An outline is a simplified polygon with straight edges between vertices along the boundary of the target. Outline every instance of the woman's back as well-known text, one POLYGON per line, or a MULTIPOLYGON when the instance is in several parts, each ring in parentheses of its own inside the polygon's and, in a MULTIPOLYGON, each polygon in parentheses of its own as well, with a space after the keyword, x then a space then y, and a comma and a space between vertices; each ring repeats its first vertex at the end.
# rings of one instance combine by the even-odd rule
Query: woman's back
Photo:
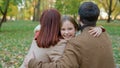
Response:
POLYGON ((54 46, 52 46, 48 48, 42 48, 38 47, 36 42, 37 41, 33 40, 29 51, 28 52, 28 53, 25 58, 23 63, 20 68, 25 68, 25 66, 26 64, 27 66, 26 61, 28 62, 31 58, 30 59, 31 55, 35 56, 33 57, 39 61, 46 62, 48 62, 55 61, 61 57, 64 51, 64 49, 66 45, 66 41, 65 40, 61 40, 54 46))
POLYGON ((64 50, 64 49, 66 45, 66 41, 64 40, 59 41, 55 46, 52 46, 48 48, 39 48, 37 45, 35 40, 34 39, 31 47, 32 49, 30 50, 33 50, 29 52, 33 52, 35 57, 38 61, 47 62, 53 61, 53 60, 58 58, 59 55, 59 57, 63 54, 64 50))
POLYGON ((35 40, 33 40, 31 47, 30 51, 31 49, 30 54, 33 53, 35 58, 39 61, 48 62, 50 61, 46 53, 52 48, 39 48, 37 45, 35 40))

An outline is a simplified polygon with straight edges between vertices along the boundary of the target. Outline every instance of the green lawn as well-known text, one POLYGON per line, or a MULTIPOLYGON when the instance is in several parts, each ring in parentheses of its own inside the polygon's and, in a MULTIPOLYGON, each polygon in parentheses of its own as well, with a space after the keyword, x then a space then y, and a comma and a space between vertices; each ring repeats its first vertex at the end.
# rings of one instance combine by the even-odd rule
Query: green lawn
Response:
POLYGON ((0 66, 3 65, 4 65, 8 68, 8 67, 19 68, 20 64, 22 63, 23 59, 29 48, 33 37, 34 33, 33 31, 35 26, 40 23, 36 22, 26 21, 16 21, 14 22, 8 22, 3 24, 2 27, 2 32, 0 32, 0 66))
MULTIPOLYGON (((16 21, 12 22, 13 21, 5 23, 2 26, 0 34, 0 68, 2 68, 3 65, 4 67, 5 68, 19 68, 19 67, 21 64, 24 58, 24 57, 28 50, 30 46, 31 42, 33 38, 34 32, 33 34, 34 27, 38 24, 39 24, 38 22, 24 21, 16 21)), ((115 62, 118 64, 120 64, 120 21, 114 22, 115 23, 110 23, 108 24, 103 21, 99 21, 98 25, 103 25, 105 27, 107 31, 110 35, 110 37, 112 41, 114 53, 115 62)))

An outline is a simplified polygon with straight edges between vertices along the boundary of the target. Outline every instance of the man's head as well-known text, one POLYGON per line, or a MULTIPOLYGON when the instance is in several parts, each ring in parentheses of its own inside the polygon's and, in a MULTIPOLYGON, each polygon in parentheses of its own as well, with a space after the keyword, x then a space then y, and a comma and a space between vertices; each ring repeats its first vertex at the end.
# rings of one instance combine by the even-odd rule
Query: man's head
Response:
POLYGON ((97 5, 91 2, 84 2, 79 8, 78 12, 80 17, 80 20, 84 26, 96 26, 96 22, 98 19, 98 18, 100 11, 97 5))

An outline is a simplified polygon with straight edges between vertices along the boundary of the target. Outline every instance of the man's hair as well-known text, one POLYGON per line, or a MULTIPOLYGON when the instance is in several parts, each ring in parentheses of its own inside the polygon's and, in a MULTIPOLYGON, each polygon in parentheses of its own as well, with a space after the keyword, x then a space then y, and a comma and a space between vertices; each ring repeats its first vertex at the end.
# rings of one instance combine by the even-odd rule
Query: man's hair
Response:
POLYGON ((97 5, 91 2, 84 2, 79 8, 78 12, 80 16, 80 22, 81 20, 85 27, 86 26, 96 26, 96 22, 98 19, 98 18, 100 11, 97 5))

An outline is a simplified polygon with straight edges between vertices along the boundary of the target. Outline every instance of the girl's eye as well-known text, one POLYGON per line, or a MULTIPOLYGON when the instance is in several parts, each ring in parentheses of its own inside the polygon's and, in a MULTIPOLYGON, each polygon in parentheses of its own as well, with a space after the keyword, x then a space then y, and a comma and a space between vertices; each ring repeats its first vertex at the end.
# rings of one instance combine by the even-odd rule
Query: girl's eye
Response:
POLYGON ((62 28, 61 30, 64 31, 66 29, 62 28))
POLYGON ((72 30, 72 28, 68 28, 68 30, 72 30))

